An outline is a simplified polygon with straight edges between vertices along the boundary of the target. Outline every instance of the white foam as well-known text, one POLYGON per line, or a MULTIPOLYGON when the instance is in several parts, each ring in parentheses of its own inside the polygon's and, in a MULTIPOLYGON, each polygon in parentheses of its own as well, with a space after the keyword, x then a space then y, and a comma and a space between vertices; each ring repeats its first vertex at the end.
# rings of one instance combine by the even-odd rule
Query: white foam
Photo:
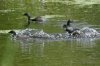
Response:
POLYGON ((83 31, 84 35, 84 36, 88 37, 92 37, 100 35, 99 34, 99 32, 92 28, 87 27, 83 27, 81 30, 82 33, 83 31))

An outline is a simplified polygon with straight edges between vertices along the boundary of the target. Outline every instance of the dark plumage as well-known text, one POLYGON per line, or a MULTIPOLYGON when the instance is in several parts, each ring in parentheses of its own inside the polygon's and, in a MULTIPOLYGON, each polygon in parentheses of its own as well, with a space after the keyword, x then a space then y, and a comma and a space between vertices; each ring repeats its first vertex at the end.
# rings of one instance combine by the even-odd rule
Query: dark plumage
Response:
POLYGON ((13 37, 16 36, 16 32, 12 30, 9 32, 8 33, 12 34, 13 37))
POLYGON ((37 23, 41 23, 45 21, 45 20, 42 16, 38 16, 34 18, 30 18, 32 17, 27 13, 24 13, 24 16, 27 16, 28 20, 28 25, 29 25, 31 21, 35 21, 37 23))
POLYGON ((67 21, 67 24, 64 24, 63 27, 64 28, 70 27, 72 22, 70 19, 67 21))
POLYGON ((73 27, 71 27, 71 25, 72 21, 70 20, 68 20, 66 25, 65 23, 63 26, 63 27, 65 30, 66 31, 69 33, 72 33, 73 31, 73 27))
MULTIPOLYGON (((71 26, 71 23, 74 22, 69 19, 67 22, 67 24, 64 24, 63 27, 65 30, 66 31, 71 35, 72 33, 80 29, 74 28, 71 26)), ((77 33, 73 34, 74 35, 77 33)))
POLYGON ((75 30, 77 31, 73 31, 72 36, 75 37, 80 37, 81 32, 79 31, 81 30, 75 30))

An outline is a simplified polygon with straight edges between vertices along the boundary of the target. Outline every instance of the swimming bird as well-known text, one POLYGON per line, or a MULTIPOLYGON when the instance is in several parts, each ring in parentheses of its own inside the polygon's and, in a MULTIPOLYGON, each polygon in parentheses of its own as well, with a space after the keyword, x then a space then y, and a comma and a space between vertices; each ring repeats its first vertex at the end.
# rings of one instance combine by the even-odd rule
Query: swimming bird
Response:
POLYGON ((64 24, 63 27, 65 30, 66 31, 68 32, 71 37, 72 34, 75 35, 79 32, 76 31, 80 29, 74 28, 71 26, 71 23, 74 22, 69 19, 67 22, 67 24, 64 24))
POLYGON ((12 37, 16 36, 16 32, 12 30, 7 33, 9 33, 13 36, 12 37))
POLYGON ((73 27, 71 27, 72 20, 71 22, 70 18, 67 22, 67 24, 64 24, 63 27, 65 30, 66 31, 69 33, 72 33, 73 31, 73 27))
POLYGON ((26 40, 31 37, 28 35, 24 35, 23 33, 19 32, 18 33, 12 30, 7 33, 11 34, 12 38, 20 40, 26 40))
POLYGON ((29 13, 24 13, 24 17, 25 15, 28 19, 28 25, 30 25, 30 22, 35 21, 35 23, 42 23, 46 21, 46 20, 47 19, 42 16, 38 16, 34 18, 31 17, 29 13))
POLYGON ((28 29, 20 31, 17 32, 12 30, 7 33, 10 33, 12 38, 20 40, 25 40, 28 39, 26 40, 33 38, 51 38, 51 36, 47 33, 43 32, 43 30, 26 30, 28 29))
POLYGON ((80 37, 82 32, 80 30, 76 30, 72 32, 72 37, 78 37, 76 38, 80 37))

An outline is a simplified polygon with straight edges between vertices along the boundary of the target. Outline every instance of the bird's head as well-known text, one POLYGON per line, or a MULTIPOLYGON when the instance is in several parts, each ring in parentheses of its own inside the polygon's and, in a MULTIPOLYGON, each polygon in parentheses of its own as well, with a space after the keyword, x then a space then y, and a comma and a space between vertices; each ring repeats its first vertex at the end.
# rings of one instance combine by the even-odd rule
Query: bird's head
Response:
POLYGON ((69 26, 71 25, 69 24, 74 22, 69 19, 67 22, 67 26, 69 26))
POLYGON ((25 16, 29 16, 29 14, 27 13, 22 14, 25 16))
POLYGON ((68 26, 65 24, 64 23, 63 28, 66 28, 68 26))
POLYGON ((16 32, 12 30, 8 32, 9 34, 16 35, 16 32))

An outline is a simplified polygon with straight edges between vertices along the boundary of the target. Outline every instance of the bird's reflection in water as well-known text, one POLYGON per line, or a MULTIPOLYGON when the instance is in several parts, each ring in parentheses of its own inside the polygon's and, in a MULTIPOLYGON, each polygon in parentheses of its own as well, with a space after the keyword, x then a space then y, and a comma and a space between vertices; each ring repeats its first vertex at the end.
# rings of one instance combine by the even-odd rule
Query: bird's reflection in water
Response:
POLYGON ((76 48, 91 48, 95 47, 96 42, 95 44, 96 39, 95 38, 91 39, 93 38, 82 38, 80 39, 75 39, 67 40, 70 42, 71 46, 71 48, 75 47, 76 48))
MULTIPOLYGON (((33 55, 37 57, 43 57, 44 56, 44 52, 45 44, 49 42, 51 42, 51 43, 55 41, 44 40, 40 39, 31 39, 33 40, 25 41, 21 41, 23 40, 19 41, 18 47, 19 45, 20 51, 22 54, 23 55, 33 55)), ((70 44, 70 48, 73 48, 71 49, 75 48, 79 49, 80 48, 84 49, 87 48, 91 48, 95 47, 95 43, 96 45, 95 40, 96 39, 92 39, 89 38, 85 39, 71 39, 62 41, 60 42, 65 42, 65 41, 70 44)), ((58 45, 59 45, 59 44, 58 43, 58 45)), ((74 51, 74 50, 73 49, 73 51, 74 51)))
POLYGON ((33 55, 39 57, 43 57, 43 53, 44 47, 45 42, 41 40, 37 39, 35 39, 26 41, 24 40, 25 41, 20 40, 19 42, 19 40, 17 41, 18 45, 18 46, 20 50, 19 50, 21 54, 25 56, 26 55, 33 55))

